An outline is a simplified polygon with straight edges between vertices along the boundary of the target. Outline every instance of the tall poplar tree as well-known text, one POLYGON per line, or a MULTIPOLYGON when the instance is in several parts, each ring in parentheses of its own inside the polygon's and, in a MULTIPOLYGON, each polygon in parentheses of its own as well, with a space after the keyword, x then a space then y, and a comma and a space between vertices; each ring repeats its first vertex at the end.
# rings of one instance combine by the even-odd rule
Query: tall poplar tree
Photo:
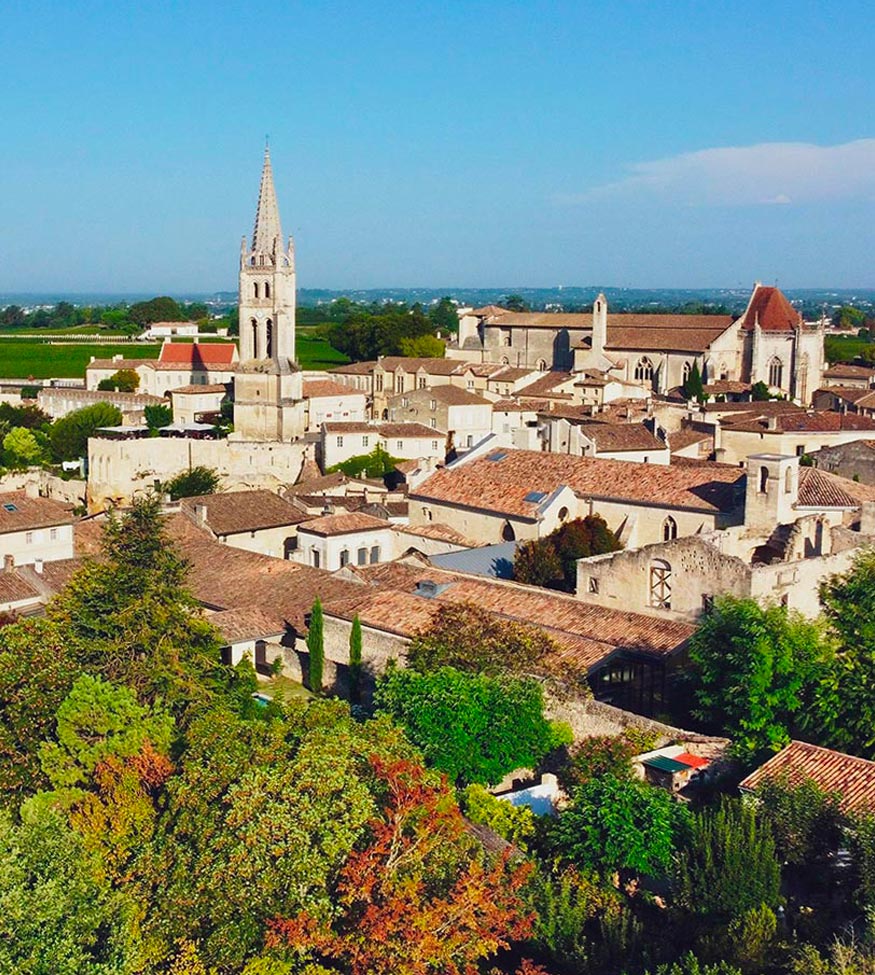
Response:
POLYGON ((310 689, 315 693, 321 693, 322 689, 324 664, 324 635, 323 614, 321 600, 317 597, 314 602, 311 613, 307 639, 307 643, 309 654, 309 677, 310 689))
POLYGON ((361 692, 362 648, 362 635, 360 619, 356 614, 352 622, 349 645, 349 690, 351 702, 356 703, 360 702, 361 692))

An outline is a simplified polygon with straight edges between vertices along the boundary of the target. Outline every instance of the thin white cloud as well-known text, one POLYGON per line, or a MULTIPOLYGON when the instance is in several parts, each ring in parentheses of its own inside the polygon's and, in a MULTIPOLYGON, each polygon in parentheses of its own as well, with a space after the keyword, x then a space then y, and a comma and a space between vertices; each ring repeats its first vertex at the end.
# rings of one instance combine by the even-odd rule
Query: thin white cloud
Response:
POLYGON ((808 143, 765 143, 743 147, 711 148, 631 165, 626 177, 579 194, 562 197, 559 202, 581 203, 613 199, 642 199, 697 206, 706 205, 733 206, 765 204, 785 205, 845 199, 875 200, 875 139, 861 139, 834 146, 820 146, 808 143))

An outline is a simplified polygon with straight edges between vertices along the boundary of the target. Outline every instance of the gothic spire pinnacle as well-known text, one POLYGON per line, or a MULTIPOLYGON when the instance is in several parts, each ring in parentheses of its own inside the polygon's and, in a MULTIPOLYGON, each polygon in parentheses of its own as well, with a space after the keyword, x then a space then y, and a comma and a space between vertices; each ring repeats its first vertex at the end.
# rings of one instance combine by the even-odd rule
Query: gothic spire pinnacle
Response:
POLYGON ((278 249, 282 250, 282 231, 271 166, 269 147, 266 144, 259 196, 252 241, 252 249, 254 253, 273 254, 275 243, 278 249))

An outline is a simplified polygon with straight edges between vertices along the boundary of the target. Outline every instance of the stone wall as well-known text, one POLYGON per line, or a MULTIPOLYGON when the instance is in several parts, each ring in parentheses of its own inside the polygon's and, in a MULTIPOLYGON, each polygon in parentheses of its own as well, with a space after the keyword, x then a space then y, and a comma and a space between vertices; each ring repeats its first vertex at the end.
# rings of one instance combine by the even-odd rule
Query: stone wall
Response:
POLYGON ((875 452, 871 445, 872 441, 858 440, 851 443, 823 447, 811 455, 816 466, 825 471, 866 484, 875 484, 875 452))

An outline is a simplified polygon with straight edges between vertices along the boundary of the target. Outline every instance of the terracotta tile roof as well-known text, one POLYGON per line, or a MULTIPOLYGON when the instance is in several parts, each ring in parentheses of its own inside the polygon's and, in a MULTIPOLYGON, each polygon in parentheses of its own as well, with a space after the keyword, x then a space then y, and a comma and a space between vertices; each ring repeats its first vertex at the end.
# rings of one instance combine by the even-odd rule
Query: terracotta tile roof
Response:
POLYGON ((192 524, 184 515, 174 515, 167 520, 167 533, 189 564, 189 575, 187 583, 197 599, 206 606, 217 609, 259 608, 268 614, 283 620, 300 632, 306 632, 305 617, 310 611, 316 595, 325 600, 359 592, 359 585, 336 577, 331 573, 294 562, 253 553, 217 542, 208 533, 192 524))
POLYGON ((353 594, 329 600, 325 605, 326 614, 349 620, 358 615, 362 624, 400 636, 410 638, 428 627, 440 609, 440 604, 435 601, 391 588, 364 586, 355 586, 353 594))
MULTIPOLYGON (((38 587, 42 587, 52 596, 66 586, 75 572, 83 566, 83 560, 80 556, 72 559, 50 561, 44 562, 42 572, 37 574, 32 566, 23 566, 20 571, 28 575, 29 581, 38 587)), ((76 533, 78 538, 79 525, 77 525, 76 533)))
POLYGON ((668 439, 671 450, 674 451, 680 450, 693 445, 708 442, 712 440, 712 434, 691 430, 683 430, 668 434, 668 439))
POLYGON ((449 406, 458 405, 491 405, 491 401, 486 399, 479 395, 457 386, 445 385, 430 388, 421 392, 427 393, 428 397, 449 406))
POLYGON ((20 575, 15 568, 11 570, 0 570, 0 605, 28 601, 38 602, 41 594, 38 589, 20 575))
POLYGON ((606 348, 620 350, 699 352, 703 352, 734 323, 730 316, 627 316, 619 315, 610 317, 608 323, 606 348), (648 318, 671 319, 671 323, 659 326, 655 324, 645 325, 639 321, 622 324, 616 320, 625 318, 648 318))
POLYGON ((161 365, 172 364, 176 366, 188 366, 195 369, 225 367, 230 368, 236 360, 236 346, 232 343, 196 343, 166 342, 162 345, 158 361, 161 365))
POLYGON ((534 374, 536 370, 521 367, 501 366, 498 371, 493 371, 488 377, 488 382, 514 382, 527 376, 534 374))
POLYGON ((387 529, 391 527, 389 522, 361 512, 349 512, 322 516, 308 520, 299 527, 299 534, 304 532, 326 537, 370 531, 387 529))
POLYGON ((774 413, 805 412, 805 408, 789 401, 777 400, 770 401, 706 403, 699 409, 706 413, 753 413, 757 415, 762 415, 774 413))
POLYGON ((592 313, 512 312, 505 309, 501 309, 492 315, 486 316, 485 324, 516 328, 559 328, 592 329, 592 313))
POLYGON ((126 369, 131 369, 135 370, 137 366, 147 365, 152 366, 157 365, 158 360, 150 359, 102 359, 97 358, 89 362, 85 369, 105 370, 108 369, 115 371, 126 369))
POLYGON ((284 498, 267 490, 251 490, 247 491, 221 493, 187 498, 181 501, 181 512, 197 523, 196 507, 201 506, 205 508, 206 524, 213 533, 220 537, 243 532, 256 531, 277 527, 297 525, 306 520, 306 515, 284 498))
POLYGON ((365 421, 323 421, 323 427, 327 433, 346 434, 360 433, 364 434, 373 433, 378 434, 378 424, 365 421))
POLYGON ((571 392, 559 391, 557 388, 578 378, 569 372, 550 372, 531 383, 521 388, 517 392, 518 396, 523 399, 527 397, 536 398, 571 398, 571 392))
POLYGON ((825 378, 848 379, 860 379, 871 380, 875 375, 875 366, 856 365, 844 363, 838 363, 825 370, 823 374, 825 378))
POLYGON ((740 320, 741 327, 747 331, 753 330, 757 321, 762 331, 783 332, 790 331, 803 324, 802 316, 790 303, 778 288, 757 285, 751 297, 748 307, 740 320))
POLYGON ((875 486, 870 486, 811 467, 801 467, 797 507, 828 508, 855 508, 867 501, 875 501, 875 486))
POLYGON ((71 506, 42 497, 31 498, 23 491, 0 493, 0 534, 73 524, 75 520, 71 512, 71 506))
POLYGON ((723 419, 722 426, 728 431, 788 433, 805 432, 834 432, 862 430, 867 431, 875 430, 875 420, 863 415, 831 412, 807 412, 800 411, 786 414, 778 414, 776 418, 777 424, 775 428, 769 428, 769 418, 749 416, 731 420, 723 419))
POLYGON ((283 620, 257 607, 250 607, 216 612, 208 615, 209 622, 219 630, 224 640, 230 643, 281 636, 285 633, 286 627, 283 620))
POLYGON ((351 363, 327 370, 331 373, 345 375, 367 375, 371 373, 376 364, 376 360, 363 361, 351 363))
POLYGON ((714 395, 718 395, 722 393, 744 393, 749 392, 752 384, 739 381, 725 380, 716 380, 703 386, 703 391, 708 394, 714 395))
POLYGON ((367 489, 369 494, 375 492, 387 492, 384 482, 368 479, 352 478, 340 471, 336 471, 316 478, 311 478, 284 489, 284 494, 288 497, 319 495, 342 488, 352 488, 358 493, 367 489))
POLYGON ((532 492, 548 494, 566 484, 580 497, 600 498, 712 512, 730 512, 739 506, 736 489, 744 473, 741 469, 724 467, 706 469, 630 463, 622 461, 508 449, 437 471, 409 496, 424 501, 441 502, 535 519, 540 502, 524 500, 532 492))
POLYGON ((500 315, 509 314, 508 309, 493 304, 489 304, 472 310, 469 314, 480 317, 486 317, 496 315, 500 315))
POLYGON ((458 360, 434 357, 417 357, 385 356, 378 360, 378 364, 384 371, 393 372, 400 370, 410 373, 414 373, 421 369, 432 375, 451 375, 457 371, 464 372, 467 364, 458 360))
POLYGON ((667 450, 667 444, 658 438, 642 424, 636 423, 619 424, 595 421, 580 424, 581 433, 594 443, 599 452, 613 452, 656 450, 667 450))
POLYGON ((433 522, 428 524, 418 525, 399 525, 395 526, 396 531, 403 534, 413 535, 450 542, 470 548, 476 546, 472 541, 452 527, 441 523, 433 522))
POLYGON ((364 398, 365 393, 348 385, 330 380, 309 380, 303 382, 303 396, 307 399, 325 397, 340 397, 359 396, 364 398))
POLYGON ((588 605, 571 596, 533 587, 438 569, 432 566, 397 561, 355 569, 357 575, 378 589, 397 589, 410 598, 397 604, 398 613, 388 618, 399 633, 412 636, 427 623, 441 602, 471 602, 498 616, 537 626, 554 638, 561 648, 560 659, 586 671, 621 648, 661 659, 674 652, 689 639, 696 628, 692 625, 588 605), (433 599, 415 595, 418 584, 425 581, 435 582, 440 588, 433 599), (420 604, 436 606, 434 610, 424 609, 420 604))
POLYGON ((846 812, 875 811, 875 762, 807 743, 795 740, 750 774, 740 784, 740 789, 753 792, 768 779, 786 779, 792 785, 798 785, 808 780, 812 781, 827 793, 839 793, 842 807, 846 812))
POLYGON ((493 412, 540 412, 543 408, 543 400, 538 400, 503 399, 493 402, 493 412))
POLYGON ((195 384, 175 388, 169 391, 169 395, 186 395, 213 394, 225 394, 229 391, 225 384, 195 384))
MULTIPOLYGON (((406 437, 420 438, 443 439, 444 435, 435 429, 418 422, 382 422, 378 426, 381 436, 387 438, 402 439, 406 437)), ((455 387, 441 387, 445 389, 450 389, 455 387)))

